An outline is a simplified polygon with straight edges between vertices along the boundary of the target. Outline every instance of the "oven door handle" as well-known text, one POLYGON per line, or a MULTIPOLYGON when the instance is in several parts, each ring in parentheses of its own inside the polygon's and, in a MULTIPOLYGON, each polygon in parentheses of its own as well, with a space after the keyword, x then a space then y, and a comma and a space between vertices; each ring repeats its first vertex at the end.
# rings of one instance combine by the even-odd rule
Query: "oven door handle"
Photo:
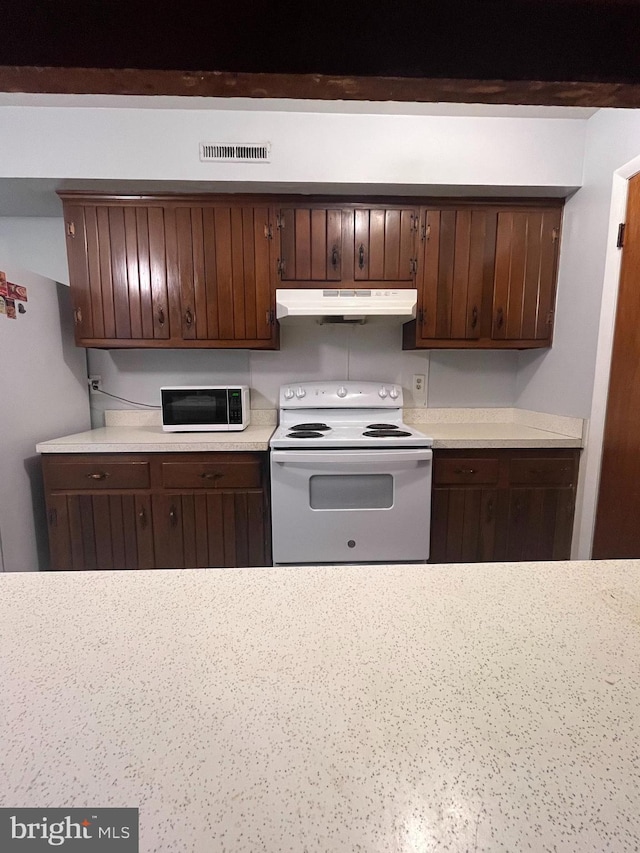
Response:
POLYGON ((432 461, 432 450, 420 448, 414 449, 366 450, 341 450, 336 452, 321 450, 314 451, 292 450, 271 450, 272 461, 276 463, 298 466, 307 466, 311 465, 316 468, 330 468, 338 469, 353 465, 389 464, 393 466, 424 461, 432 461))

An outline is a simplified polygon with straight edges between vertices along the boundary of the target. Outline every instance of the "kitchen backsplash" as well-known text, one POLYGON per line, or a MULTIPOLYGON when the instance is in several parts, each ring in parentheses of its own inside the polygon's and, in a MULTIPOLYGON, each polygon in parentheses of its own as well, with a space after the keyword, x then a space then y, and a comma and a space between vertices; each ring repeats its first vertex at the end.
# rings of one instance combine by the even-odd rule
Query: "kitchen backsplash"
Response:
MULTIPOLYGON (((280 351, 184 350, 88 350, 88 373, 100 375, 104 391, 135 402, 159 406, 159 387, 172 384, 249 384, 252 409, 267 410, 276 408, 279 387, 287 381, 348 378, 394 382, 403 385, 405 407, 419 407, 425 403, 413 397, 411 389, 414 373, 427 376, 426 404, 430 407, 506 407, 515 405, 518 351, 441 351, 423 352, 401 351, 401 326, 371 323, 362 326, 320 325, 310 322, 281 328, 281 347, 280 351)), ((101 394, 91 394, 93 426, 102 426, 105 409, 131 408, 130 403, 101 394)))

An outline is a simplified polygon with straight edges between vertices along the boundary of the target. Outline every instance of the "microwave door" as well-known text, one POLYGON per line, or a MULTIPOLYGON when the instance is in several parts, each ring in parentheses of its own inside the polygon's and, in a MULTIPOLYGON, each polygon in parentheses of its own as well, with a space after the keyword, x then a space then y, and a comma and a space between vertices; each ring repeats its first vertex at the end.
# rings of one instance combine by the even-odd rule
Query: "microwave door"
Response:
POLYGON ((223 389, 215 390, 163 391, 163 422, 166 426, 178 429, 183 429, 209 427, 225 427, 228 422, 227 392, 223 389))

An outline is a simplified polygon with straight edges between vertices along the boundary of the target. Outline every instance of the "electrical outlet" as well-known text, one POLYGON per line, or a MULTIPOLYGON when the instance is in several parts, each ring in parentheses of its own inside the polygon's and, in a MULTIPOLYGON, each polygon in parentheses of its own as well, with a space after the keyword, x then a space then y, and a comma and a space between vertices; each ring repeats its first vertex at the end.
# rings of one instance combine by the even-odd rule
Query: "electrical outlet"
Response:
POLYGON ((413 376, 412 393, 415 406, 426 406, 426 374, 414 374, 413 376))
POLYGON ((88 378, 88 383, 90 388, 90 392, 95 393, 102 391, 102 380, 100 375, 90 375, 88 378))

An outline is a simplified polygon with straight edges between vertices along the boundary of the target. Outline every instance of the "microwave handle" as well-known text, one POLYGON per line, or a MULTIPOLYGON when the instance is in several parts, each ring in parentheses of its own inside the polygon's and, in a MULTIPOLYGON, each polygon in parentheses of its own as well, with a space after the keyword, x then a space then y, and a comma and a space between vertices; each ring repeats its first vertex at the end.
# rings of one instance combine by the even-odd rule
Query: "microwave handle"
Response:
POLYGON ((322 468, 357 465, 386 464, 395 465, 425 461, 432 461, 432 450, 420 448, 414 449, 396 449, 387 451, 381 450, 370 451, 364 450, 341 450, 335 453, 330 451, 271 450, 271 458, 274 463, 322 468))

